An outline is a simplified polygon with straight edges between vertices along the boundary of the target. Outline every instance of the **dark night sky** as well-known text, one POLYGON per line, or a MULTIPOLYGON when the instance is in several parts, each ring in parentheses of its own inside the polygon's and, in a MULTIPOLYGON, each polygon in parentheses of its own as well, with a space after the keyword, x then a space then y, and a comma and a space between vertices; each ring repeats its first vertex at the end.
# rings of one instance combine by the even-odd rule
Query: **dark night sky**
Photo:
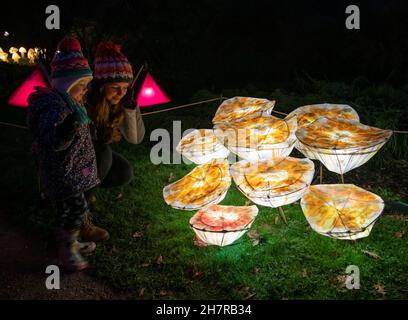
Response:
MULTIPOLYGON (((27 46, 40 45, 45 46, 53 51, 58 41, 64 34, 75 31, 82 43, 84 52, 92 60, 95 47, 99 40, 111 38, 122 43, 124 51, 136 66, 146 60, 154 72, 160 73, 163 82, 184 84, 187 89, 234 87, 240 87, 252 83, 260 86, 280 82, 290 82, 296 74, 305 73, 320 79, 350 81, 359 75, 376 82, 388 82, 394 85, 408 82, 407 58, 408 54, 408 4, 404 0, 340 1, 210 1, 129 1, 125 0, 96 2, 80 1, 60 1, 46 2, 36 1, 1 11, 0 30, 7 30, 13 35, 9 43, 27 46), (46 4, 58 4, 61 11, 61 30, 48 31, 44 26, 46 4), (351 4, 358 4, 361 11, 361 30, 351 31, 345 28, 345 8, 351 4)), ((2 39, 1 47, 8 47, 2 39)))

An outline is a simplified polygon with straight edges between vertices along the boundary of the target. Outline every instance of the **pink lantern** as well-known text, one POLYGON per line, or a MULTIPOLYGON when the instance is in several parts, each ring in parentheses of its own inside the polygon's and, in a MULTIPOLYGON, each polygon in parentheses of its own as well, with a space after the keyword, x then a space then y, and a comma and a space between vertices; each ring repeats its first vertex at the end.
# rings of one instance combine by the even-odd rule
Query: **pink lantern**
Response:
POLYGON ((141 107, 153 105, 166 103, 170 101, 170 100, 157 84, 149 73, 147 73, 146 77, 143 83, 137 98, 138 105, 141 107))
POLYGON ((35 91, 34 87, 39 86, 44 87, 48 87, 47 82, 40 68, 36 68, 30 75, 14 92, 10 97, 7 102, 8 104, 13 106, 27 108, 28 106, 28 102, 27 100, 30 94, 35 91))

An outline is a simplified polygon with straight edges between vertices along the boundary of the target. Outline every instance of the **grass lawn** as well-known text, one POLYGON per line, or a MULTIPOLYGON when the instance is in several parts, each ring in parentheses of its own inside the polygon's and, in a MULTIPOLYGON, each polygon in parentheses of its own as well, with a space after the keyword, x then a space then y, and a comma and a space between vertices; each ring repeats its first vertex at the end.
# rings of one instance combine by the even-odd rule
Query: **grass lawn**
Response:
MULTIPOLYGON (((144 142, 140 145, 131 145, 123 141, 112 148, 120 152, 134 165, 135 178, 128 186, 111 190, 98 190, 97 201, 92 210, 97 224, 105 227, 110 231, 111 239, 98 245, 97 252, 89 258, 94 267, 92 272, 118 289, 133 291, 135 298, 152 299, 395 299, 408 299, 408 270, 407 215, 396 212, 382 216, 375 225, 369 238, 353 241, 344 241, 331 239, 318 234, 309 227, 298 202, 284 207, 288 221, 288 226, 276 219, 278 210, 259 206, 260 211, 250 233, 251 237, 246 234, 233 245, 223 248, 213 247, 196 247, 193 243, 194 233, 187 223, 194 212, 175 210, 165 204, 162 195, 163 187, 187 174, 195 165, 153 165, 150 160, 150 151, 155 142, 149 142, 150 132, 157 127, 172 129, 172 120, 181 120, 183 129, 194 128, 208 128, 217 105, 213 104, 148 116, 145 120, 147 130, 144 142), (347 290, 344 285, 346 267, 354 264, 360 268, 361 286, 360 290, 347 290)), ((43 233, 45 238, 52 233, 53 213, 49 208, 39 208, 37 182, 31 153, 29 131, 12 128, 0 127, 1 148, 0 153, 0 162, 3 169, 1 188, 1 209, 28 232, 43 233)), ((290 97, 280 94, 276 110, 287 111, 298 105, 325 100, 314 97, 290 97)), ((1 120, 23 123, 24 111, 1 105, 1 120)), ((220 203, 226 205, 244 205, 247 200, 232 183, 227 197, 220 203)), ((407 197, 382 187, 382 195, 386 201, 388 196, 407 197)), ((374 160, 365 165, 374 167, 374 160)), ((382 149, 377 156, 381 157, 382 149)))

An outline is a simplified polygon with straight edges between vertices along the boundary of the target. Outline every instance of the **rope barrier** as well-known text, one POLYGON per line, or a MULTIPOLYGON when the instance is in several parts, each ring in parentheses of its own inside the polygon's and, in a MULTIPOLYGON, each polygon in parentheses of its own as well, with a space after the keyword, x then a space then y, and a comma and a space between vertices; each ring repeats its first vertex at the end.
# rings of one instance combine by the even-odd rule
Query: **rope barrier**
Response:
POLYGON ((171 108, 164 109, 151 112, 143 113, 142 112, 142 116, 143 116, 160 113, 164 112, 178 109, 192 106, 202 104, 211 102, 216 101, 222 99, 227 99, 225 98, 221 96, 221 97, 211 99, 197 102, 189 104, 179 106, 171 108))

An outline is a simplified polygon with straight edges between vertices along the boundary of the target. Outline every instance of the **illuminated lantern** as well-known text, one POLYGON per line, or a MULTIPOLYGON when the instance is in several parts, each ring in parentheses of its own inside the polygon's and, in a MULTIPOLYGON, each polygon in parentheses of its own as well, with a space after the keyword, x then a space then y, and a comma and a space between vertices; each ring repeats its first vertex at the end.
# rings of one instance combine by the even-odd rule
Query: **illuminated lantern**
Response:
POLYGON ((265 160, 255 162, 250 162, 243 160, 233 164, 230 169, 231 175, 238 189, 250 200, 259 205, 275 208, 290 204, 300 199, 312 182, 314 174, 314 165, 312 161, 306 158, 302 159, 289 157, 275 161, 265 160))
POLYGON ((215 159, 205 164, 196 167, 191 172, 181 179, 167 186, 163 190, 163 195, 165 202, 174 208, 186 210, 198 210, 210 204, 222 202, 231 184, 231 179, 229 171, 228 160, 215 159))
POLYGON ((153 105, 166 103, 170 101, 170 100, 157 84, 149 73, 147 73, 146 77, 143 83, 137 98, 138 105, 141 107, 153 105))
POLYGON ((40 68, 36 68, 24 82, 21 86, 17 88, 7 101, 9 105, 20 107, 28 107, 28 103, 27 100, 30 94, 35 91, 34 87, 38 86, 43 87, 47 87, 47 83, 42 72, 40 68))
POLYGON ((190 220, 190 225, 200 240, 210 245, 225 246, 230 245, 238 239, 249 230, 258 213, 258 208, 255 206, 244 206, 240 207, 236 206, 224 206, 213 204, 198 211, 190 220))
POLYGON ((340 184, 338 185, 315 185, 311 186, 301 199, 301 206, 304 214, 307 220, 313 229, 320 234, 337 239, 350 240, 354 240, 368 236, 374 224, 381 214, 384 207, 384 202, 379 196, 351 184, 340 184))
POLYGON ((296 139, 295 132, 297 128, 297 123, 296 116, 289 117, 282 119, 272 116, 252 115, 244 118, 237 122, 216 124, 214 127, 214 132, 218 139, 231 151, 247 161, 270 160, 287 157, 293 150, 296 139))
POLYGON ((270 101, 266 99, 253 98, 249 97, 236 97, 229 99, 225 100, 219 107, 213 119, 213 124, 228 123, 239 121, 248 116, 253 115, 251 116, 269 115, 271 112, 275 104, 275 101, 270 101))
MULTIPOLYGON (((288 115, 296 115, 298 122, 298 129, 299 129, 313 122, 319 118, 323 116, 327 118, 339 118, 348 120, 359 121, 359 117, 356 111, 352 107, 348 105, 338 104, 333 104, 323 103, 325 104, 320 104, 301 106, 293 111, 288 115)), ((308 152, 307 149, 302 149, 301 145, 296 140, 295 148, 301 152, 310 159, 315 159, 313 153, 308 152)))
POLYGON ((22 58, 26 57, 25 56, 25 53, 27 53, 27 51, 24 47, 20 47, 19 52, 20 53, 22 58))
POLYGON ((339 119, 330 119, 322 117, 312 123, 296 131, 296 135, 302 149, 307 150, 307 153, 313 154, 314 158, 320 160, 328 170, 342 175, 343 174, 366 163, 388 140, 392 134, 392 130, 384 130, 377 128, 364 125, 356 121, 352 121, 339 119))
POLYGON ((20 58, 21 58, 18 53, 18 49, 14 47, 11 47, 9 51, 12 55, 12 60, 16 63, 18 63, 20 58))
POLYGON ((36 57, 37 59, 37 55, 34 49, 31 48, 28 50, 27 57, 29 59, 30 63, 34 64, 35 62, 36 57))
POLYGON ((216 159, 220 159, 227 158, 230 152, 230 151, 223 146, 219 141, 214 134, 213 130, 207 129, 201 129, 199 130, 195 130, 186 135, 180 142, 177 147, 176 150, 181 154, 191 161, 197 164, 203 164, 211 160, 216 159))
POLYGON ((8 59, 8 53, 5 53, 2 49, 1 47, 0 49, 0 60, 4 62, 8 62, 7 57, 8 59))

